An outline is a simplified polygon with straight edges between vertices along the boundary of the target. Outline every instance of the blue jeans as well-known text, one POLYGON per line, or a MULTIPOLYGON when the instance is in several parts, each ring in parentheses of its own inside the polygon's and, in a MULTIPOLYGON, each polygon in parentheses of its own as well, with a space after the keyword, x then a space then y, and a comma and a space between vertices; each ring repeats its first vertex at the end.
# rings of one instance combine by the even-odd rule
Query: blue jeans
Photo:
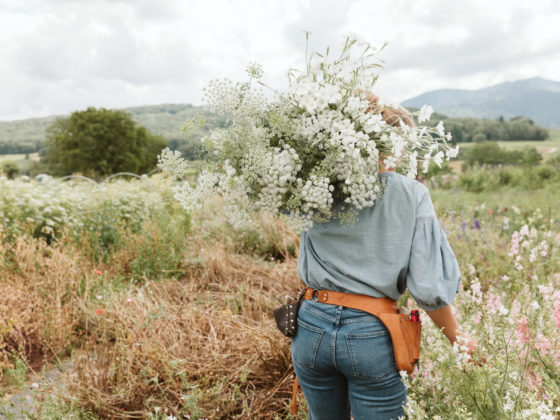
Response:
POLYGON ((405 414, 402 406, 406 401, 406 389, 396 368, 391 338, 387 329, 375 316, 353 309, 318 302, 314 300, 304 300, 298 314, 298 327, 296 336, 292 339, 291 352, 295 371, 308 404, 310 420, 349 420, 351 411, 354 420, 373 420, 396 419, 405 414))

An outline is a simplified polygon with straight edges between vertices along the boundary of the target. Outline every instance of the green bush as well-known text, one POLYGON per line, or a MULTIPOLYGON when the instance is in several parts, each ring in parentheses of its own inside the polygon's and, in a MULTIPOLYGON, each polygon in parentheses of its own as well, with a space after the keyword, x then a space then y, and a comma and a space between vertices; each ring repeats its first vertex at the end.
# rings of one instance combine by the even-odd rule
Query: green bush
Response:
POLYGON ((560 171, 551 165, 542 165, 535 167, 519 167, 505 166, 497 168, 492 168, 485 166, 463 172, 459 177, 458 186, 470 192, 479 193, 485 191, 497 191, 505 187, 522 190, 535 190, 560 183, 560 171))
POLYGON ((11 161, 3 162, 0 173, 1 172, 5 173, 8 179, 14 179, 20 172, 20 170, 17 164, 11 161))
POLYGON ((560 169, 560 152, 558 152, 551 157, 547 159, 546 163, 558 169, 560 169))
POLYGON ((464 156, 466 167, 472 167, 478 165, 514 165, 533 166, 538 165, 542 157, 534 148, 526 148, 522 150, 508 150, 500 147, 497 143, 491 142, 481 142, 471 147, 464 152, 464 156))

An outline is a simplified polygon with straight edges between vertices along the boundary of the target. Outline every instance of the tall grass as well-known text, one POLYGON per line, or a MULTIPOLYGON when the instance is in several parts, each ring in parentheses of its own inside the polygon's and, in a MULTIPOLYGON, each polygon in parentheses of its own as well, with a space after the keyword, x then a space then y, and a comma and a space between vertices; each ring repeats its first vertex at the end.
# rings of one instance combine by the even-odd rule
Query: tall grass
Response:
MULTIPOLYGON (((254 230, 234 231, 221 217, 221 202, 211 202, 203 212, 188 216, 163 194, 161 209, 131 223, 123 221, 121 207, 106 210, 112 216, 95 223, 106 228, 75 235, 63 228, 51 244, 24 229, 0 245, 0 353, 1 389, 8 393, 21 384, 22 362, 31 370, 38 370, 46 361, 73 355, 73 370, 64 376, 65 390, 42 405, 46 418, 83 417, 164 419, 170 416, 192 418, 289 418, 288 407, 293 377, 288 340, 277 331, 271 313, 287 294, 294 295, 301 285, 296 268, 299 240, 282 222, 261 215, 254 230)), ((409 418, 539 418, 560 405, 560 312, 560 237, 558 196, 551 194, 557 186, 556 172, 538 185, 520 182, 526 170, 503 168, 495 172, 479 169, 466 174, 474 179, 487 177, 482 189, 473 189, 457 178, 446 188, 432 189, 432 197, 441 222, 458 259, 463 278, 455 309, 461 327, 478 339, 485 364, 465 364, 460 351, 454 351, 426 317, 420 368, 409 380, 409 418), (523 232, 517 253, 513 255, 515 233, 523 232), (501 170, 514 178, 504 185, 501 170)), ((302 394, 299 418, 306 418, 302 394)), ((406 294, 400 303, 407 304, 406 294)))

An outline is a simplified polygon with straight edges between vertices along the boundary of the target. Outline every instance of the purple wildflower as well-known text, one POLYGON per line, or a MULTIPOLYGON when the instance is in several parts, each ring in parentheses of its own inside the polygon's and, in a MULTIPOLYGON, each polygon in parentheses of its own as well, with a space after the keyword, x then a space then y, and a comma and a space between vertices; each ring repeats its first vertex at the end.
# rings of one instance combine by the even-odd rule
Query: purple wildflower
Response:
POLYGON ((473 219, 474 225, 474 226, 476 229, 480 229, 481 227, 480 223, 477 218, 475 218, 473 219))

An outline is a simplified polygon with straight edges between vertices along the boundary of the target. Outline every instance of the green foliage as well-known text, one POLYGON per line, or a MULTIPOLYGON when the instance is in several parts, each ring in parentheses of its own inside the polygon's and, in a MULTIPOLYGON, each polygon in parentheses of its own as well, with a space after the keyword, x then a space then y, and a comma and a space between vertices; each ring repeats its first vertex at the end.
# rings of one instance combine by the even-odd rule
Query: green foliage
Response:
POLYGON ((138 173, 144 173, 154 168, 157 160, 157 155, 166 145, 166 141, 161 137, 150 133, 143 127, 139 126, 131 119, 130 115, 120 111, 90 108, 84 111, 76 111, 67 118, 59 118, 47 128, 47 138, 45 144, 46 152, 43 159, 50 172, 55 175, 66 175, 77 172, 90 176, 102 176, 122 171, 138 173))
POLYGON ((93 413, 78 406, 74 401, 66 402, 61 399, 51 395, 49 395, 41 405, 38 418, 45 420, 56 420, 60 419, 69 420, 94 420, 98 418, 93 413))
POLYGON ((10 179, 14 179, 20 172, 20 170, 17 164, 11 161, 7 161, 7 162, 2 163, 0 172, 1 172, 5 173, 9 180, 10 179))
MULTIPOLYGON (((492 141, 523 140, 533 140, 537 141, 549 138, 549 131, 545 128, 535 125, 533 120, 521 116, 513 117, 508 121, 501 117, 495 119, 473 118, 452 118, 442 114, 438 114, 434 113, 427 125, 435 126, 442 119, 446 129, 450 131, 454 140, 458 142, 482 142, 486 140, 492 141)), ((410 110, 416 110, 416 108, 409 107, 410 110)))
POLYGON ((558 169, 560 169, 560 153, 556 153, 556 154, 549 158, 546 163, 558 169))
POLYGON ((165 213, 156 219, 146 222, 140 235, 132 238, 128 236, 128 242, 124 243, 125 248, 133 253, 134 257, 129 266, 129 274, 131 278, 157 280, 164 278, 174 278, 183 273, 184 252, 187 248, 187 244, 190 233, 190 216, 174 206, 170 205, 165 213))
POLYGON ((534 167, 511 167, 509 166, 497 168, 492 170, 486 167, 482 167, 464 172, 459 177, 457 185, 465 190, 469 192, 479 193, 487 191, 499 191, 505 187, 520 190, 537 190, 543 188, 556 188, 560 187, 560 173, 557 169, 550 165, 542 165, 534 167))
POLYGON ((26 376, 28 369, 27 363, 22 359, 14 355, 14 367, 12 368, 6 369, 3 375, 3 379, 4 385, 8 386, 8 387, 12 386, 17 388, 21 388, 25 384, 26 376))
POLYGON ((486 141, 475 145, 465 150, 463 154, 467 167, 472 167, 476 165, 505 165, 503 164, 517 165, 534 166, 539 163, 542 157, 534 148, 526 148, 522 150, 506 150, 495 143, 486 141))
POLYGON ((449 164, 447 161, 443 161, 440 167, 436 163, 432 161, 429 165, 428 170, 428 172, 424 175, 428 179, 437 176, 453 173, 453 169, 449 164))

